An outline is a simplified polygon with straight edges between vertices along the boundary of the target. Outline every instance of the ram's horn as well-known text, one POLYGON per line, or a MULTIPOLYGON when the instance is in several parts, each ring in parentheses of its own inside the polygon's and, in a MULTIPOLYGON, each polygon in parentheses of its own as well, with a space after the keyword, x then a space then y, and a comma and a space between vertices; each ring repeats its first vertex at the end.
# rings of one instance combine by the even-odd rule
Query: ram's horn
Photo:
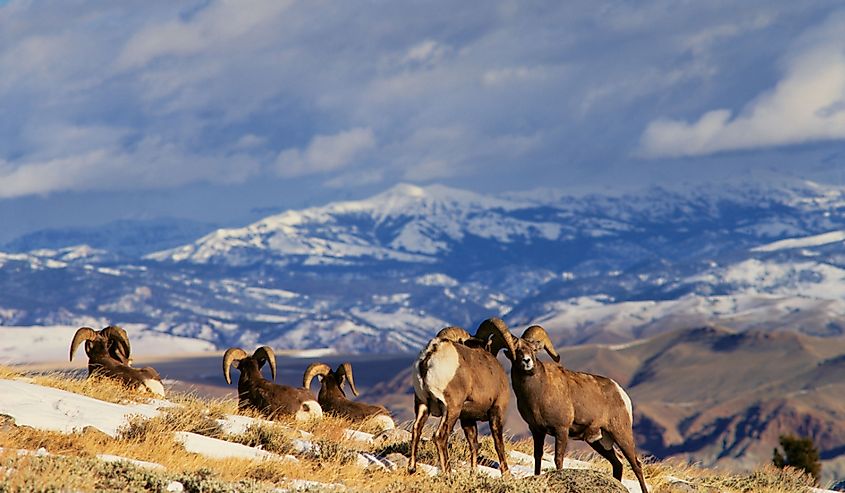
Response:
POLYGON ((345 362, 339 366, 335 373, 339 378, 341 384, 344 377, 348 378, 349 385, 351 389, 354 396, 358 396, 359 394, 355 385, 352 371, 352 367, 350 362, 345 362))
POLYGON ((510 353, 512 359, 515 352, 513 337, 504 321, 497 317, 493 317, 482 322, 478 328, 474 337, 481 340, 486 341, 492 336, 492 343, 490 349, 493 355, 497 355, 501 349, 507 347, 510 353))
POLYGON ((109 342, 109 353, 118 360, 125 364, 129 364, 130 360, 130 355, 131 349, 128 337, 126 331, 122 328, 118 326, 108 326, 100 331, 100 334, 106 337, 109 342))
POLYGON ((69 360, 72 361, 75 353, 78 347, 83 341, 95 340, 99 337, 96 331, 89 327, 82 327, 77 330, 72 340, 70 347, 69 360))
POLYGON ((243 349, 234 347, 226 350, 224 354, 223 361, 223 371, 225 379, 227 384, 231 384, 230 368, 234 360, 239 360, 248 357, 247 353, 243 349))
POLYGON ((271 347, 267 346, 262 346, 254 350, 253 357, 257 359, 259 363, 259 368, 261 367, 264 361, 268 362, 270 367, 272 379, 275 381, 277 369, 276 364, 276 360, 275 355, 271 347))
POLYGON ((324 378, 331 373, 331 368, 327 364, 319 362, 314 362, 309 365, 305 371, 303 378, 303 388, 309 389, 312 381, 314 377, 319 376, 324 378))
POLYGON ((542 327, 538 325, 533 325, 526 329, 521 338, 528 341, 533 341, 542 343, 545 350, 555 362, 560 362, 560 356, 555 349, 546 330, 542 327))
POLYGON ((437 333, 436 337, 441 339, 448 340, 454 342, 464 343, 464 342, 472 337, 467 331, 462 328, 454 326, 450 326, 442 329, 437 333))

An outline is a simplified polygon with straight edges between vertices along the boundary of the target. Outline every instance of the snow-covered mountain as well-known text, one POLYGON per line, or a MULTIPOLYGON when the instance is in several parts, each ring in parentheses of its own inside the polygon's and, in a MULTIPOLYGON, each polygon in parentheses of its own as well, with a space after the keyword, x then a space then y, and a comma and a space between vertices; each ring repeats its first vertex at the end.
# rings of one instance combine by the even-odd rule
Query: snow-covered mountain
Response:
POLYGON ((181 245, 156 251, 138 244, 135 255, 110 250, 110 244, 126 244, 114 228, 108 243, 0 254, 0 325, 35 325, 133 323, 175 335, 200 338, 221 346, 264 343, 287 348, 329 347, 352 352, 415 351, 440 327, 451 323, 471 327, 490 315, 504 316, 513 325, 542 322, 559 342, 623 342, 667 330, 717 323, 739 328, 794 329, 818 335, 839 335, 845 327, 845 188, 803 182, 774 185, 716 184, 683 190, 649 189, 637 193, 568 195, 550 189, 491 196, 442 186, 399 185, 371 198, 276 214, 241 228, 217 230, 181 245))
POLYGON ((365 263, 393 262, 435 264, 453 253, 470 238, 506 244, 518 242, 529 243, 536 240, 558 241, 562 234, 562 224, 537 218, 523 218, 514 212, 533 209, 537 206, 529 202, 506 200, 436 185, 426 188, 402 184, 367 200, 333 203, 326 206, 286 212, 266 218, 243 228, 218 230, 191 244, 151 254, 148 258, 161 261, 223 264, 233 266, 263 264, 315 266, 322 265, 342 266, 361 265, 365 263))

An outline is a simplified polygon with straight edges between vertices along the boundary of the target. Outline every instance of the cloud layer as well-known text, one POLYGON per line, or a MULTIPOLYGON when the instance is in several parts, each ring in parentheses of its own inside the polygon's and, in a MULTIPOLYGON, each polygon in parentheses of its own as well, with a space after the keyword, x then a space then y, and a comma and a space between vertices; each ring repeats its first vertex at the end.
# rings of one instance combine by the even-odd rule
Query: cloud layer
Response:
POLYGON ((642 145, 645 155, 660 157, 694 156, 724 151, 754 149, 826 140, 845 140, 845 13, 836 13, 820 26, 815 26, 795 42, 784 60, 784 73, 774 87, 758 95, 735 115, 730 109, 709 110, 694 122, 670 119, 659 119, 649 124, 643 136, 642 145))
POLYGON ((266 183, 302 188, 304 184, 331 193, 338 188, 386 186, 398 180, 439 181, 476 188, 517 188, 650 178, 642 166, 656 157, 700 156, 721 151, 764 148, 821 140, 839 142, 845 138, 843 16, 824 1, 697 2, 681 5, 669 0, 650 0, 629 5, 611 0, 527 3, 510 1, 415 4, 262 0, 173 2, 155 0, 131 6, 123 2, 13 0, 0 6, 0 201, 65 192, 184 189, 191 186, 266 183))

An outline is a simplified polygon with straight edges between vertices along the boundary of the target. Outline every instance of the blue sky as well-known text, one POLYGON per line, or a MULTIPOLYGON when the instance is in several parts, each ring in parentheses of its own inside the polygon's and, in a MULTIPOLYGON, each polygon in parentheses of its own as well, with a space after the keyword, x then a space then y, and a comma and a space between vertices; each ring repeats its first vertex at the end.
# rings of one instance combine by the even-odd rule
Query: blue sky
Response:
POLYGON ((178 2, 153 0, 142 2, 0 0, 0 218, 3 224, 0 242, 32 229, 96 224, 115 219, 173 216, 230 224, 252 218, 255 208, 295 207, 366 195, 400 182, 439 183, 488 192, 549 186, 576 190, 694 180, 754 177, 770 171, 842 184, 845 156, 845 8, 837 1, 612 1, 354 2, 261 0, 178 2))

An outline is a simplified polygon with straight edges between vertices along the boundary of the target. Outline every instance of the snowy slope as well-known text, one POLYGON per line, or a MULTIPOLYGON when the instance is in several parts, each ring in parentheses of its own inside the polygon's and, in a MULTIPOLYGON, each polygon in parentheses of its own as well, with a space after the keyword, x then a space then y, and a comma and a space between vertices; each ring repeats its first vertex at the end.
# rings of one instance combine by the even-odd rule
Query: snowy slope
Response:
POLYGON ((18 326, 134 324, 157 332, 206 341, 217 347, 266 343, 288 348, 333 348, 340 352, 415 351, 444 324, 471 327, 490 315, 502 316, 514 324, 542 321, 558 332, 560 342, 601 340, 621 342, 664 329, 692 326, 711 319, 747 326, 796 327, 813 334, 842 334, 845 209, 845 188, 804 182, 773 184, 718 184, 686 190, 648 189, 637 192, 571 195, 548 189, 490 196, 441 186, 400 185, 367 199, 283 212, 241 228, 218 230, 189 243, 140 258, 116 257, 101 249, 85 245, 0 254, 0 325, 18 326))
MULTIPOLYGON (((0 328, 0 364, 14 363, 19 364, 52 361, 66 361, 69 357, 68 353, 70 342, 79 326, 57 326, 23 327, 5 326, 0 328)), ((144 358, 169 354, 189 353, 215 350, 214 345, 202 340, 175 336, 150 330, 134 325, 123 325, 131 340, 133 357, 137 362, 143 362, 144 358)), ((82 350, 75 357, 80 367, 84 367, 86 358, 82 350)))
POLYGON ((845 241, 845 231, 833 231, 824 234, 805 237, 791 238, 756 247, 751 249, 752 252, 771 252, 779 250, 792 249, 798 248, 819 246, 834 243, 840 243, 845 241))
POLYGON ((17 425, 68 433, 81 431, 88 426, 92 426, 112 437, 116 436, 120 427, 124 425, 130 417, 137 415, 151 417, 159 414, 154 405, 143 404, 125 405, 111 403, 66 391, 15 380, 0 379, 0 414, 11 416, 17 425))
POLYGON ((441 186, 423 188, 401 183, 387 191, 366 200, 334 203, 327 206, 287 212, 266 218, 243 228, 218 230, 189 245, 151 254, 147 258, 161 261, 247 265, 262 261, 289 262, 291 257, 301 257, 303 265, 347 265, 353 260, 365 258, 369 260, 430 263, 449 249, 451 242, 461 241, 466 235, 508 243, 517 238, 537 237, 549 240, 556 240, 561 234, 560 224, 515 219, 505 213, 532 207, 529 203, 503 200, 441 186))

